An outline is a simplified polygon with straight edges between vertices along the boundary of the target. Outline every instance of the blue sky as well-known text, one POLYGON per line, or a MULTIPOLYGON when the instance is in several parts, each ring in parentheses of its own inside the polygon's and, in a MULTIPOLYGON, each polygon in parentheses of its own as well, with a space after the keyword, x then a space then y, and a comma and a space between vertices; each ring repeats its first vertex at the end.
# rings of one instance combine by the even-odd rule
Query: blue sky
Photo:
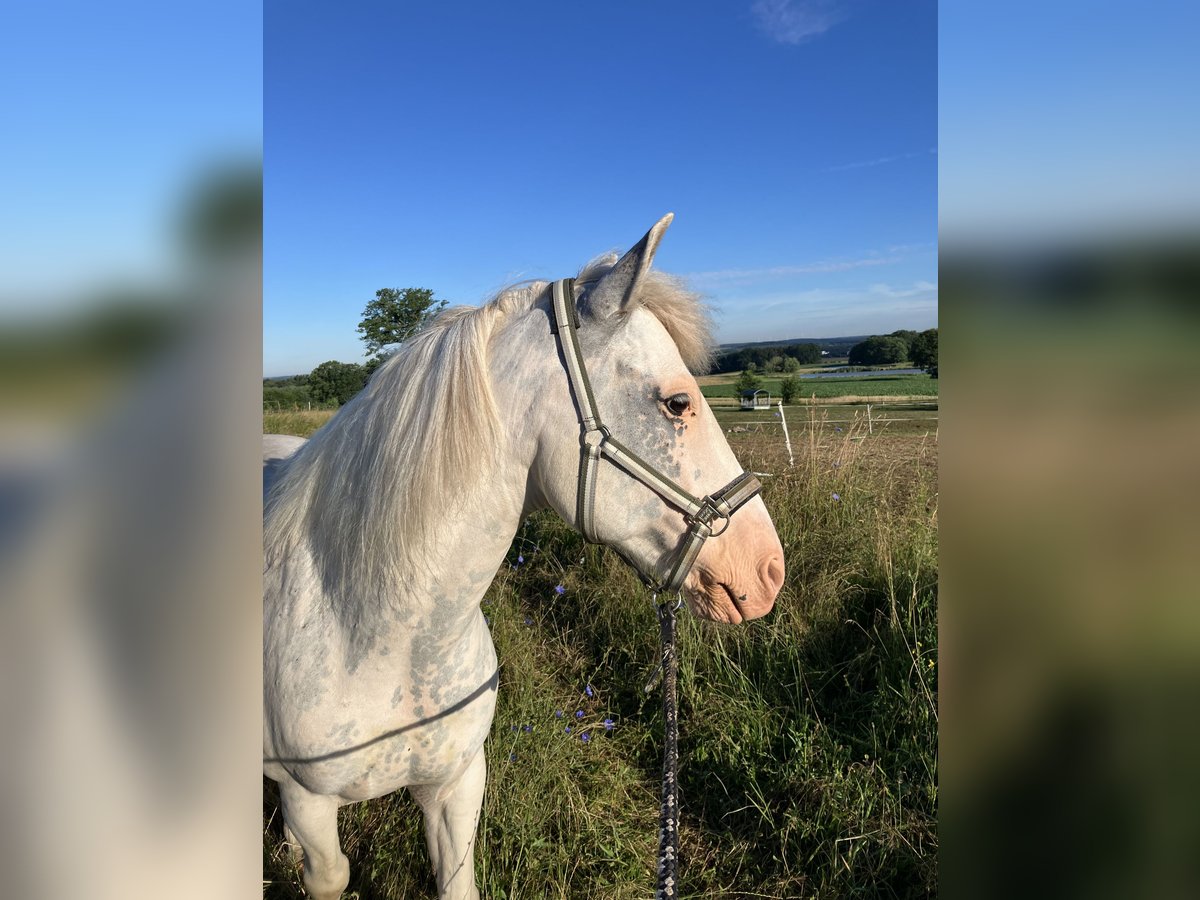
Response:
POLYGON ((160 282, 172 278, 179 265, 177 215, 198 174, 212 166, 256 158, 262 150, 262 18, 258 7, 236 0, 213 0, 192 6, 147 0, 118 0, 103 4, 62 2, 7 4, 0 30, 0 84, 5 85, 0 163, 0 254, 0 312, 8 316, 71 310, 111 282, 160 282))
POLYGON ((718 309, 718 338, 727 341, 868 333, 936 325, 937 162, 937 9, 932 0, 749 0, 737 3, 326 4, 269 1, 265 14, 265 186, 264 373, 304 372, 326 359, 362 359, 355 328, 365 305, 380 286, 424 286, 453 303, 476 304, 515 279, 568 276, 596 253, 633 244, 663 212, 677 213, 655 264, 688 277, 718 309))
POLYGON ((941 234, 945 247, 962 240, 995 248, 998 241, 1042 242, 1105 232, 1125 234, 1197 225, 1200 195, 1197 161, 1200 150, 1197 36, 1200 32, 1200 5, 1190 0, 1169 0, 1143 6, 1109 0, 1061 0, 1051 3, 1020 0, 996 5, 950 0, 940 6, 940 144, 941 234))

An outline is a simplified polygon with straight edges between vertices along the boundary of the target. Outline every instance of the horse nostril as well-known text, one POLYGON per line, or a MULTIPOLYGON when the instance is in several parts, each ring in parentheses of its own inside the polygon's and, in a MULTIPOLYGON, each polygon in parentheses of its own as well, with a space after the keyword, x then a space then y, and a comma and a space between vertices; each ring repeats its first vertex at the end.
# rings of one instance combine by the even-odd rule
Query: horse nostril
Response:
POLYGON ((777 556, 770 556, 759 566, 759 578, 770 597, 774 598, 783 586, 785 572, 782 559, 777 556))

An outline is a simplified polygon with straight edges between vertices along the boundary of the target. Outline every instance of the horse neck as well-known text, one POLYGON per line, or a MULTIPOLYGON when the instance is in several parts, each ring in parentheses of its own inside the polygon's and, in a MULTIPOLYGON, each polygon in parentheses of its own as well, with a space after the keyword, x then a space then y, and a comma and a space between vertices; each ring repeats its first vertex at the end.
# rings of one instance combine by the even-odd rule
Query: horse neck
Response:
POLYGON ((541 412, 535 399, 548 374, 559 375, 552 345, 544 348, 538 340, 546 322, 545 313, 531 310, 509 316, 494 334, 487 365, 491 391, 500 420, 499 443, 492 468, 478 479, 479 486, 460 507, 443 516, 428 543, 433 602, 475 607, 482 598, 503 563, 522 520, 529 512, 545 506, 532 471, 537 454, 541 412), (540 357, 550 354, 550 364, 540 357))
POLYGON ((504 464, 487 477, 482 488, 459 508, 447 514, 430 532, 425 555, 427 561, 421 590, 416 591, 409 604, 419 611, 423 603, 438 611, 439 617, 451 612, 469 613, 477 608, 505 557, 519 526, 522 515, 525 473, 504 464))

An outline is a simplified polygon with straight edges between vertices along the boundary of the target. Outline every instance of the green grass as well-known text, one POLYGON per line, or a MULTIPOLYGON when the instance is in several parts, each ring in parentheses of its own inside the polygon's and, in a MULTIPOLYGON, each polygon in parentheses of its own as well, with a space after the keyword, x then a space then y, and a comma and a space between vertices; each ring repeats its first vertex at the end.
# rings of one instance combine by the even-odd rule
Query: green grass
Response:
MULTIPOLYGON (((923 897, 936 894, 937 724, 937 555, 936 434, 865 434, 862 424, 850 423, 839 432, 815 413, 794 442, 798 466, 789 470, 777 435, 730 435, 736 453, 777 474, 765 480, 764 494, 785 550, 787 581, 771 615, 744 626, 723 628, 680 615, 680 756, 682 897, 810 898, 923 897)), ((612 552, 588 545, 551 515, 528 520, 484 601, 502 668, 497 717, 488 744, 489 781, 479 833, 476 868, 482 896, 492 898, 641 898, 652 894, 661 760, 661 716, 658 698, 641 691, 657 654, 657 624, 648 596, 612 552)), ((341 834, 352 867, 351 898, 429 897, 435 894, 415 806, 403 793, 342 809, 341 834)), ((268 898, 301 897, 299 870, 282 851, 277 811, 269 788, 265 800, 264 879, 268 898)))
MULTIPOLYGON (((855 377, 816 379, 802 379, 800 396, 821 398, 867 396, 937 396, 939 381, 926 374, 908 375, 892 375, 880 374, 855 377)), ((728 379, 713 383, 702 384, 701 390, 705 397, 737 397, 735 374, 728 379)), ((781 389, 782 377, 763 377, 761 387, 771 392, 773 396, 778 397, 781 389)), ((705 381, 716 380, 711 377, 705 381)))

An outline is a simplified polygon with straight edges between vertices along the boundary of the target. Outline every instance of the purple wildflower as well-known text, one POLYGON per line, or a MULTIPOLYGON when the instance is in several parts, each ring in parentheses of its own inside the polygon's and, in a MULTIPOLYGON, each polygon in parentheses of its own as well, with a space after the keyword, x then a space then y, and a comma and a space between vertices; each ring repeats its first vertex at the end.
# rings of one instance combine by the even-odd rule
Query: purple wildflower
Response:
POLYGON ((584 716, 584 711, 582 710, 577 710, 575 714, 575 718, 578 719, 582 719, 584 716))
POLYGON ((523 555, 519 555, 517 560, 518 564, 522 564, 525 560, 525 559, 523 555))
POLYGON ((527 625, 532 625, 532 620, 530 617, 526 616, 525 618, 524 616, 524 624, 527 625))
POLYGON ((563 711, 561 709, 555 711, 555 717, 561 719, 563 715, 563 711))
POLYGON ((606 718, 603 723, 606 731, 611 731, 614 727, 615 723, 611 718, 606 718))
POLYGON ((832 499, 835 501, 840 501, 840 496, 838 493, 834 492, 832 495, 832 499))
POLYGON ((562 584, 558 584, 554 589, 556 595, 560 596, 565 593, 565 588, 562 584))
POLYGON ((573 730, 572 729, 571 725, 567 724, 564 729, 565 733, 569 733, 573 730))
POLYGON ((586 733, 581 735, 581 741, 586 743, 590 741, 590 735, 586 733))
POLYGON ((515 753, 510 753, 509 757, 509 761, 515 761, 517 757, 515 753))
POLYGON ((522 730, 526 733, 532 733, 532 726, 528 724, 522 725, 522 730))
POLYGON ((588 698, 594 697, 594 692, 592 687, 589 682, 585 687, 585 693, 588 698))

